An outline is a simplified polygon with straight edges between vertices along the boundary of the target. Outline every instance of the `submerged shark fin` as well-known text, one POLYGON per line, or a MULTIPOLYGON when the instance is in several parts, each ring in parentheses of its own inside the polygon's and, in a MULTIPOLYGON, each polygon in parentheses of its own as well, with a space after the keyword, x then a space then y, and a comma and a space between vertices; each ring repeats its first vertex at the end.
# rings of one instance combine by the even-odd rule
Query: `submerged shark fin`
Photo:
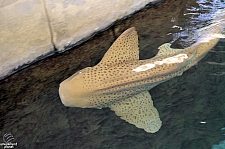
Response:
POLYGON ((153 133, 157 132, 160 128, 162 123, 159 117, 159 114, 157 110, 153 105, 153 102, 150 95, 148 91, 145 91, 138 94, 124 100, 114 103, 111 105, 110 106, 111 110, 115 111, 116 115, 120 116, 121 118, 122 119, 130 123, 135 125, 136 127, 144 129, 146 132, 153 133))
POLYGON ((172 45, 169 43, 164 43, 166 44, 162 44, 162 45, 158 47, 159 50, 156 56, 155 57, 163 56, 167 56, 172 54, 176 54, 176 53, 181 51, 182 50, 184 49, 174 49, 170 47, 172 45))
POLYGON ((139 59, 139 55, 138 40, 138 36, 136 31, 134 27, 131 28, 122 33, 112 45, 106 53, 98 65, 107 66, 118 63, 122 63, 126 61, 140 60, 139 59))

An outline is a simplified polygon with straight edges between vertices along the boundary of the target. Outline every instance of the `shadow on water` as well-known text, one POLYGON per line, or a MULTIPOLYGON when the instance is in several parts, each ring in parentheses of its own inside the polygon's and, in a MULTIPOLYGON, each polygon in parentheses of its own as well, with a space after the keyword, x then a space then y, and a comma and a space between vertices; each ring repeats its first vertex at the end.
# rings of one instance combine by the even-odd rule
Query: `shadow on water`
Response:
POLYGON ((133 26, 137 29, 139 35, 140 59, 146 59, 155 55, 159 46, 167 42, 173 42, 173 46, 178 47, 184 47, 188 46, 194 42, 194 36, 189 36, 194 34, 195 30, 210 24, 212 16, 216 8, 224 7, 222 2, 188 1, 173 0, 169 1, 165 1, 142 10, 128 18, 117 22, 108 30, 98 34, 90 40, 71 50, 61 54, 57 54, 39 62, 5 79, 0 82, 1 119, 0 124, 2 136, 7 133, 11 133, 15 139, 11 142, 17 142, 17 148, 66 148, 91 149, 95 148, 138 149, 152 148, 157 149, 202 149, 211 148, 212 145, 224 139, 225 115, 225 90, 224 86, 225 82, 225 69, 224 65, 225 59, 225 43, 222 39, 200 63, 187 71, 181 76, 159 85, 150 91, 156 108, 157 108, 163 122, 162 128, 156 134, 149 134, 138 128, 123 121, 107 108, 101 110, 93 109, 69 108, 63 106, 58 95, 58 91, 59 83, 70 76, 77 71, 88 66, 94 66, 100 61, 104 54, 116 38, 126 29, 133 26))

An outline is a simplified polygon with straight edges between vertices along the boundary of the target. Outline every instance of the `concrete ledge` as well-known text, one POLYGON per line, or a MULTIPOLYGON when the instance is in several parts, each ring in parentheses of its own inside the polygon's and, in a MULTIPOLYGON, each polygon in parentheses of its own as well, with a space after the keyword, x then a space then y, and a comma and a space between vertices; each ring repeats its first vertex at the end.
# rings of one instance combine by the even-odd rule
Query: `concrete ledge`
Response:
POLYGON ((17 68, 24 65, 29 63, 35 60, 42 55, 45 55, 53 51, 53 47, 51 41, 51 36, 48 23, 42 1, 40 0, 18 0, 11 4, 6 3, 8 2, 3 3, 0 9, 0 29, 1 27, 0 34, 1 38, 0 39, 0 79, 16 71, 17 68))

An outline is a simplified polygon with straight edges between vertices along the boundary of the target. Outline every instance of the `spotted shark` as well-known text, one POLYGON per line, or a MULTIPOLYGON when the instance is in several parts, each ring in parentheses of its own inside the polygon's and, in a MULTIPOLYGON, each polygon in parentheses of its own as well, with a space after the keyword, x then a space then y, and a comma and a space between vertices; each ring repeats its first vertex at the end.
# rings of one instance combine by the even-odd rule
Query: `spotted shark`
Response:
POLYGON ((220 33, 224 24, 218 22, 198 31, 198 39, 196 43, 184 49, 172 49, 170 43, 166 43, 160 46, 157 54, 152 58, 144 60, 139 60, 138 35, 134 27, 130 28, 121 34, 108 50, 100 62, 95 66, 82 69, 67 79, 60 83, 59 93, 62 103, 66 106, 70 107, 93 108, 101 109, 107 107, 114 111, 117 116, 131 124, 135 125, 138 128, 144 129, 147 133, 154 133, 158 131, 162 124, 157 110, 154 106, 150 93, 148 91, 159 84, 171 79, 177 76, 181 76, 184 71, 185 71, 202 59, 209 51, 212 48, 216 45, 220 37, 215 36, 220 33))

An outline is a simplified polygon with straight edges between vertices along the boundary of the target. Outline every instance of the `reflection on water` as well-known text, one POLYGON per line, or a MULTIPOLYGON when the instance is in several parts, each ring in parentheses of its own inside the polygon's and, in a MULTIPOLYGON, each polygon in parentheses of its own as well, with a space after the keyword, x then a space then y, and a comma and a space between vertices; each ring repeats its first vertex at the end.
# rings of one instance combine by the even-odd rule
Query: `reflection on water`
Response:
MULTIPOLYGON (((17 144, 16 148, 73 148, 84 149, 93 148, 106 149, 111 148, 122 149, 126 148, 135 149, 139 148, 170 149, 199 149, 218 148, 219 142, 221 146, 225 139, 225 101, 225 87, 224 89, 225 80, 224 76, 225 70, 225 43, 222 38, 219 42, 199 64, 190 69, 181 76, 173 79, 154 88, 150 91, 155 105, 158 110, 163 122, 161 130, 155 134, 149 134, 121 120, 113 112, 106 108, 101 110, 93 109, 69 108, 64 107, 60 101, 58 94, 58 86, 60 82, 77 71, 88 66, 93 66, 97 64, 113 41, 114 38, 110 29, 109 34, 103 33, 99 35, 100 41, 95 38, 75 49, 42 61, 0 82, 1 114, 2 115, 0 123, 1 128, 0 132, 2 137, 6 134, 11 134, 14 139, 10 141, 17 144)), ((136 27, 139 34, 140 48, 140 55, 142 59, 149 58, 157 52, 157 47, 167 42, 171 42, 176 46, 186 47, 195 42, 197 38, 196 31, 211 24, 216 11, 225 7, 224 2, 219 0, 211 1, 198 0, 182 1, 170 0, 144 10, 135 14, 129 19, 119 22, 113 26, 115 36, 131 26, 136 27)))
MULTIPOLYGON (((181 27, 183 26, 178 26, 174 24, 175 25, 171 28, 179 28, 180 31, 175 33, 173 33, 173 41, 179 41, 183 48, 187 47, 194 43, 197 40, 198 36, 198 32, 200 32, 202 27, 212 24, 214 20, 218 20, 218 21, 222 18, 214 19, 220 14, 216 14, 217 10, 221 10, 225 8, 225 3, 221 1, 199 1, 201 0, 197 1, 197 2, 199 6, 198 8, 191 6, 187 6, 187 8, 184 14, 185 18, 183 28, 181 27)), ((221 37, 219 38, 225 38, 223 37, 225 36, 221 37)))

